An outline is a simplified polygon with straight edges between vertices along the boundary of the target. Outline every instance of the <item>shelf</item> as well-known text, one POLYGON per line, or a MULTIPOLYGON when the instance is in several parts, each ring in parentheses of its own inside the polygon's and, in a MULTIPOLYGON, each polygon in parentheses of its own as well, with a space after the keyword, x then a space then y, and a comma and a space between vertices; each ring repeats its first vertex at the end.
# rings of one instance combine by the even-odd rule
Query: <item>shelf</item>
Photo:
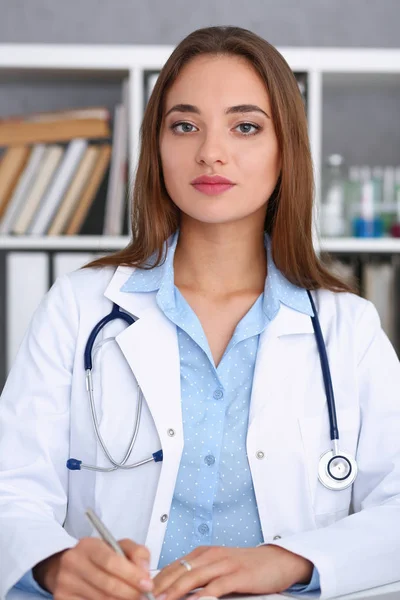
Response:
POLYGON ((319 243, 319 249, 322 251, 334 253, 400 253, 400 238, 322 238, 319 243))
MULTIPOLYGON (((74 251, 87 250, 96 252, 100 250, 118 250, 127 246, 130 240, 129 236, 100 236, 0 236, 0 249, 13 250, 74 251)), ((335 253, 400 253, 400 239, 392 238, 321 238, 317 246, 320 251, 335 253)))
POLYGON ((0 249, 15 250, 37 250, 50 251, 65 250, 69 251, 86 250, 96 251, 101 250, 118 250, 124 248, 129 242, 129 236, 36 236, 0 236, 0 249))
MULTIPOLYGON (((160 68, 166 61, 174 49, 172 45, 89 44, 0 44, 0 69, 13 69, 20 72, 30 69, 94 70, 105 72, 112 70, 123 70, 138 66, 142 68, 160 68)), ((285 58, 294 71, 312 71, 358 73, 398 73, 400 69, 400 49, 378 48, 337 48, 289 47, 277 46, 278 50, 285 58)))

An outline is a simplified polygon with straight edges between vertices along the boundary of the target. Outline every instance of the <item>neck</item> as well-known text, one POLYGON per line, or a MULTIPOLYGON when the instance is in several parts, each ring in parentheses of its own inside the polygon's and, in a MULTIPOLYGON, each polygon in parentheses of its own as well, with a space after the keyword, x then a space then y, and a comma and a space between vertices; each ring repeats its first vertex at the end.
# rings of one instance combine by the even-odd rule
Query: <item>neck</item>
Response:
POLYGON ((267 264, 263 229, 259 226, 257 230, 253 227, 241 225, 237 223, 219 225, 198 223, 193 221, 183 221, 181 225, 179 238, 174 259, 175 284, 180 288, 185 288, 200 293, 217 296, 224 296, 246 291, 263 292, 267 270, 267 264))

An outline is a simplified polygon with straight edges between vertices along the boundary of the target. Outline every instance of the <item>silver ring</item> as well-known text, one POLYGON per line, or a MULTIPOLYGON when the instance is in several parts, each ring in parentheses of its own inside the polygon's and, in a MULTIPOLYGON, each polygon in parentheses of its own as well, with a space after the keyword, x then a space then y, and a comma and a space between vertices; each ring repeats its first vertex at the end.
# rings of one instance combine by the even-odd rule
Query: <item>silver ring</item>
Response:
POLYGON ((188 562, 185 560, 183 559, 179 561, 182 566, 188 571, 191 571, 192 569, 192 565, 188 562))

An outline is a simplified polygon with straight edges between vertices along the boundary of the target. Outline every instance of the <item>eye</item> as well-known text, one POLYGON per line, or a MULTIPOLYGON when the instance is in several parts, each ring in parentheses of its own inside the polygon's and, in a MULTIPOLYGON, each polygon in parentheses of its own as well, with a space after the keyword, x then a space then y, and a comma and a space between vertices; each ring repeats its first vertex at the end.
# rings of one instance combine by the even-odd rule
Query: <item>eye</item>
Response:
POLYGON ((175 134, 190 133, 193 131, 187 128, 191 128, 196 127, 188 122, 179 122, 172 125, 171 126, 170 128, 175 134), (183 130, 178 131, 177 128, 179 127, 183 127, 183 130))
POLYGON ((245 128, 244 132, 242 129, 242 133, 246 136, 254 135, 262 128, 258 125, 252 124, 253 123, 249 123, 245 122, 247 123, 241 123, 235 128, 237 129, 238 127, 245 128), (253 128, 257 131, 250 132, 248 128, 253 128))
MULTIPOLYGON (((194 125, 188 122, 178 122, 170 126, 170 128, 174 134, 181 135, 187 133, 192 133, 194 129, 198 129, 194 125), (179 130, 178 128, 183 128, 179 130)), ((261 126, 247 122, 241 123, 234 129, 240 128, 244 128, 241 132, 244 136, 248 136, 257 134, 262 128, 261 126), (251 127, 253 130, 255 131, 251 131, 251 127)))

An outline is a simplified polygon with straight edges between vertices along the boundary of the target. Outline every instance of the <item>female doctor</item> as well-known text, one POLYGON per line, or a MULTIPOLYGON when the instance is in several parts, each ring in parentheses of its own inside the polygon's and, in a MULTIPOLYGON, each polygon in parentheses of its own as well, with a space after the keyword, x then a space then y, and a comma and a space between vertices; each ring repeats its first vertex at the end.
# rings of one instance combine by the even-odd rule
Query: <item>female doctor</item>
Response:
POLYGON ((214 27, 196 31, 181 42, 162 69, 144 115, 139 163, 133 196, 132 242, 124 250, 57 280, 34 316, 6 384, 0 404, 0 597, 16 584, 61 598, 132 600, 149 591, 162 600, 176 600, 192 589, 203 587, 202 595, 220 596, 231 592, 264 594, 287 590, 320 590, 326 598, 400 579, 400 369, 396 354, 382 330, 374 305, 356 295, 322 266, 312 247, 313 181, 305 112, 294 76, 278 50, 254 34, 236 27, 214 27), (126 557, 117 556, 94 532, 84 513, 91 506, 123 546, 126 557), (150 568, 161 571, 151 580, 150 568), (96 327, 110 313, 113 318, 96 327))

